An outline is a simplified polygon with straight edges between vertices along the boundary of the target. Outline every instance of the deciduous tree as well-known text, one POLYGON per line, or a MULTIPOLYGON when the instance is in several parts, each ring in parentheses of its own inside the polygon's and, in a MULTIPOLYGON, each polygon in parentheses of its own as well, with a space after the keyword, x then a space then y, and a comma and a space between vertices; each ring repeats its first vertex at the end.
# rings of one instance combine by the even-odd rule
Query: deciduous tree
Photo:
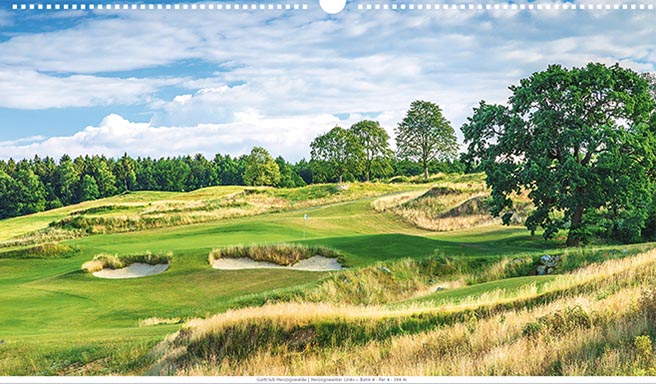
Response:
POLYGON ((341 184, 346 173, 356 174, 358 171, 358 164, 357 159, 363 158, 361 151, 363 150, 349 131, 341 127, 337 126, 324 134, 320 135, 314 139, 310 145, 311 149, 311 159, 314 165, 313 172, 318 174, 327 173, 330 178, 335 178, 341 184))
MULTIPOLYGON (((654 102, 647 81, 635 72, 616 65, 611 67, 600 64, 590 64, 585 67, 568 69, 555 65, 520 81, 519 85, 510 87, 512 93, 507 106, 481 103, 462 128, 468 148, 468 160, 477 164, 486 174, 492 197, 491 210, 494 216, 513 206, 511 195, 526 190, 536 209, 528 218, 525 225, 532 231, 542 226, 546 238, 552 237, 561 229, 568 229, 567 245, 576 246, 588 238, 600 215, 609 220, 616 230, 639 232, 645 226, 646 214, 653 197, 650 172, 654 168, 656 143, 653 124, 654 102)), ((504 223, 509 223, 511 212, 502 214, 504 223)))
POLYGON ((455 132, 449 121, 443 116, 441 108, 436 104, 426 101, 417 100, 412 103, 405 117, 396 128, 396 139, 398 155, 401 159, 410 159, 420 162, 423 168, 424 180, 428 180, 428 170, 429 162, 434 159, 441 160, 453 159, 456 155, 458 148, 455 132))
POLYGON ((244 172, 244 181, 247 185, 258 186, 275 186, 280 180, 281 176, 279 166, 270 155, 268 151, 261 147, 254 147, 251 151, 246 160, 246 166, 244 172))
POLYGON ((371 180, 372 174, 378 176, 386 176, 393 171, 389 159, 394 155, 389 145, 389 141, 390 137, 377 121, 364 120, 351 125, 350 132, 359 148, 358 152, 363 155, 361 160, 363 164, 366 182, 371 180))

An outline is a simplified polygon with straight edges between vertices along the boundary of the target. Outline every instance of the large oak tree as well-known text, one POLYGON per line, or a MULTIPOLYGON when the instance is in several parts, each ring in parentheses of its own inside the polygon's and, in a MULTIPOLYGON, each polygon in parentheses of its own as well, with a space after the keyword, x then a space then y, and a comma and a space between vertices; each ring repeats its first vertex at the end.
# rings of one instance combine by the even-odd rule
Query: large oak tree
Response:
POLYGON ((616 65, 589 64, 585 67, 569 69, 556 65, 520 81, 519 85, 509 87, 512 93, 506 105, 492 105, 482 102, 462 128, 468 148, 467 158, 487 174, 487 182, 491 189, 491 212, 497 216, 501 215, 505 224, 510 221, 511 195, 526 190, 536 209, 528 218, 525 225, 533 232, 539 227, 545 228, 544 238, 552 238, 560 229, 568 229, 567 245, 576 246, 588 238, 593 227, 603 220, 610 221, 609 228, 614 231, 629 231, 635 236, 644 226, 653 191, 650 170, 654 169, 656 143, 653 126, 654 102, 647 81, 635 72, 616 65))

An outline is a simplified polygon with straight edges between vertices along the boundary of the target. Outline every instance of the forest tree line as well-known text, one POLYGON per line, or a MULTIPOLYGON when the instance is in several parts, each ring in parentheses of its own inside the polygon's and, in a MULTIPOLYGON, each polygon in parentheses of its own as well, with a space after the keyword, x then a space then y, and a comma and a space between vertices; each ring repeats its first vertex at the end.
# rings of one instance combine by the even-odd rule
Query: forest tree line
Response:
MULTIPOLYGON (((380 180, 396 176, 414 176, 429 172, 463 172, 464 164, 455 158, 455 152, 451 151, 448 156, 440 156, 436 151, 428 161, 410 156, 397 156, 390 148, 389 137, 383 128, 375 121, 364 120, 347 129, 336 127, 324 134, 318 136, 311 144, 312 156, 309 161, 305 159, 292 163, 279 156, 274 159, 267 150, 261 147, 254 147, 250 153, 234 157, 229 155, 217 154, 211 160, 201 154, 154 159, 149 157, 132 157, 126 154, 116 159, 100 155, 72 157, 64 155, 57 161, 51 157, 35 157, 31 159, 0 161, 0 219, 29 214, 95 199, 109 197, 127 192, 144 190, 184 192, 212 186, 231 185, 270 186, 284 188, 293 188, 315 183, 380 180)), ((447 133, 453 135, 451 142, 456 143, 452 127, 447 133)), ((440 115, 439 107, 432 104, 440 115)))

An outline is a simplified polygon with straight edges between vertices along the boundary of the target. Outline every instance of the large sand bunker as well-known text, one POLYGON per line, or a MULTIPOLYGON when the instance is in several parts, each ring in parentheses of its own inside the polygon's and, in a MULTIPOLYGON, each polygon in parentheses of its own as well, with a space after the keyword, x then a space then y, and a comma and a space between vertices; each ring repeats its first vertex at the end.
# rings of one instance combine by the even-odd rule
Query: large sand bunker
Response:
POLYGON ((336 258, 329 258, 321 256, 315 256, 301 260, 295 264, 290 266, 283 266, 264 261, 255 261, 249 258, 223 258, 213 261, 213 269, 230 270, 266 268, 285 269, 311 271, 331 271, 344 269, 343 268, 336 258))
POLYGON ((170 264, 157 264, 153 265, 142 263, 134 263, 124 268, 118 269, 113 269, 105 268, 99 271, 93 272, 93 275, 97 277, 111 279, 122 279, 143 277, 161 273, 167 270, 170 264))

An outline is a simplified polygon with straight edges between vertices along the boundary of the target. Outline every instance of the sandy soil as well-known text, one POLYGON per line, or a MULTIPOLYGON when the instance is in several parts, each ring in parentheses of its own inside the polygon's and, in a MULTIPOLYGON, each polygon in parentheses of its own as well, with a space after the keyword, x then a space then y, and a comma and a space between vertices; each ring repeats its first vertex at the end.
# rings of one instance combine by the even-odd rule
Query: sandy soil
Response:
POLYGON ((216 269, 229 270, 265 268, 286 269, 310 271, 326 271, 339 270, 343 269, 336 258, 328 258, 321 256, 315 256, 300 261, 292 266, 282 266, 269 262, 255 261, 249 258, 225 258, 216 260, 212 267, 216 269))
POLYGON ((125 268, 119 269, 105 269, 93 273, 94 276, 102 278, 115 279, 137 278, 161 273, 168 269, 169 264, 160 264, 152 265, 141 263, 134 263, 125 268))

